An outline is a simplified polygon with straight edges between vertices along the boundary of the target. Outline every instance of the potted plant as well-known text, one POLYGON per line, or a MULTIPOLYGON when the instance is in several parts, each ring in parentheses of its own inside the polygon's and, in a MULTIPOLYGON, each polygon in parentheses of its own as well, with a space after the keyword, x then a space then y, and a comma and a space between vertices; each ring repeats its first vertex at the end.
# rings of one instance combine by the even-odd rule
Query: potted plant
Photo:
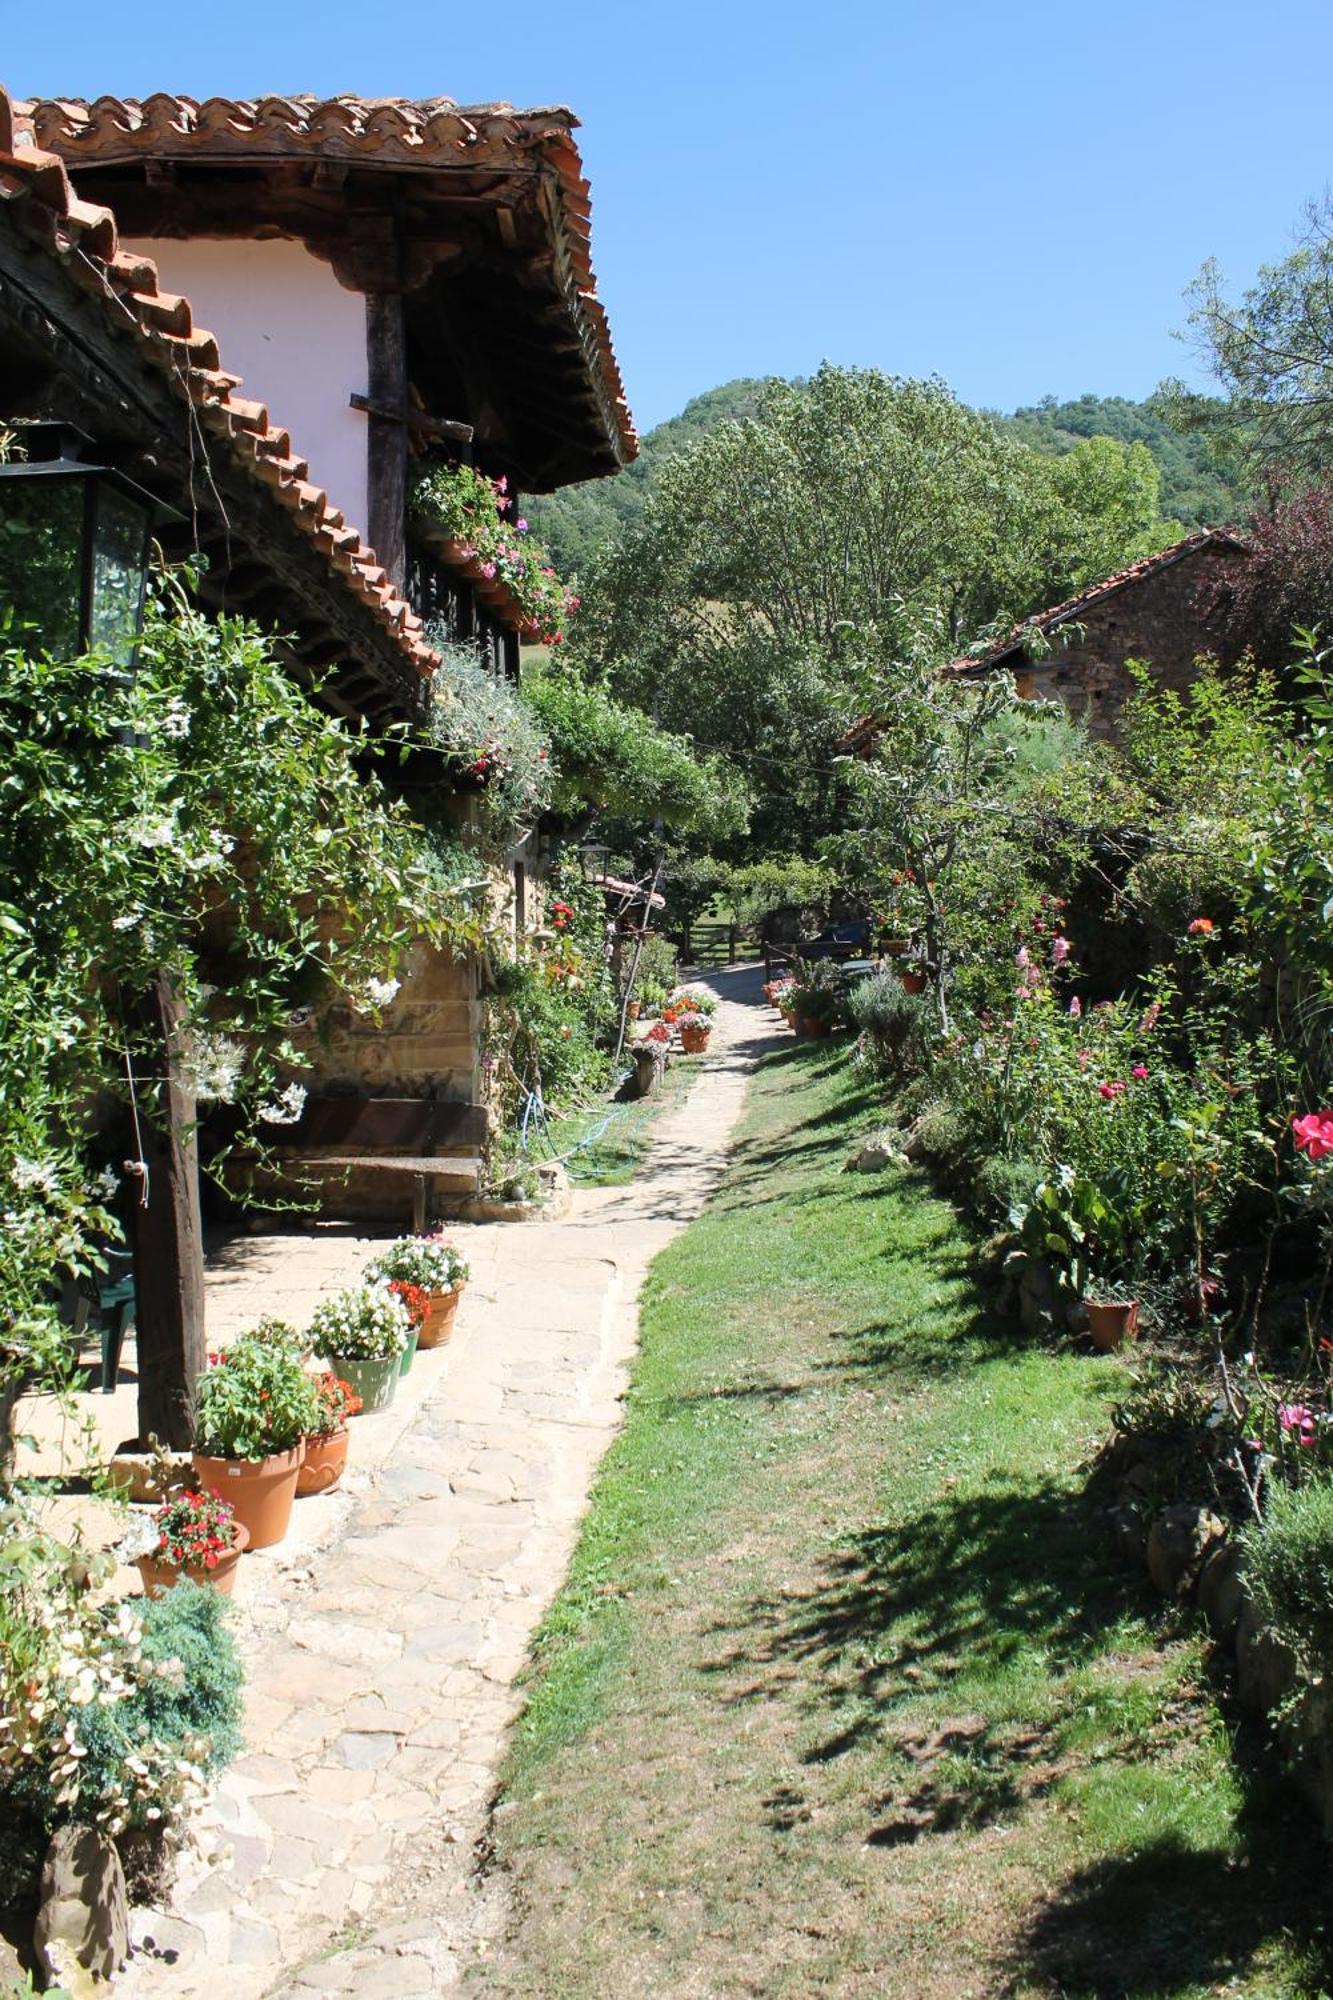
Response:
POLYGON ((927 973, 923 962, 902 960, 899 964, 899 978, 904 993, 919 995, 925 991, 927 982, 927 973))
POLYGON ((461 1253, 440 1235, 401 1237, 373 1259, 365 1269, 364 1278, 371 1283, 407 1284, 426 1294, 426 1309, 418 1330, 418 1341, 423 1351, 445 1343, 452 1335, 459 1300, 471 1272, 461 1253))
POLYGON ((687 1012, 703 1016, 711 1021, 717 1006, 716 996, 705 988, 693 987, 677 988, 670 996, 668 1004, 678 1019, 687 1012))
POLYGON ((712 1029, 711 1019, 701 1013, 690 1011, 679 1016, 676 1024, 685 1053, 693 1055, 706 1053, 712 1029))
POLYGON ((642 1014, 646 1017, 653 1017, 659 1012, 665 1000, 667 989, 660 981, 649 977, 640 980, 639 993, 642 1014))
POLYGON ((388 1289, 400 1299, 407 1310, 409 1321, 408 1341, 400 1361, 400 1376, 406 1376, 410 1371, 418 1348, 420 1331, 426 1318, 429 1306, 429 1294, 419 1286, 402 1279, 393 1279, 388 1282, 388 1289))
POLYGON ((837 1019, 840 1007, 840 998, 835 978, 825 964, 817 963, 808 969, 803 978, 794 984, 790 995, 795 1031, 799 1037, 821 1038, 828 1035, 837 1019))
POLYGON ((400 1373, 401 1359, 409 1340, 410 1322, 406 1305, 382 1282, 363 1282, 324 1301, 313 1314, 309 1331, 312 1348, 360 1395, 363 1413, 385 1410, 392 1403, 400 1373))
POLYGON ((193 1490, 170 1499, 147 1516, 139 1516, 121 1548, 137 1562, 146 1596, 158 1597, 184 1577, 229 1596, 233 1590, 237 1566, 249 1540, 247 1528, 235 1518, 232 1506, 212 1493, 193 1490))
POLYGON ((251 1550, 278 1543, 287 1532, 305 1440, 317 1419, 316 1391, 291 1330, 270 1322, 239 1339, 212 1362, 200 1382, 196 1402, 195 1470, 202 1487, 229 1502, 248 1535, 251 1550))
POLYGON ((317 1426, 307 1435, 303 1460, 298 1475, 297 1496, 305 1497, 329 1491, 338 1483, 345 1468, 349 1445, 348 1420, 360 1411, 361 1399, 350 1383, 330 1372, 314 1378, 318 1409, 317 1426))
POLYGON ((1103 1352, 1112 1352, 1136 1339, 1139 1328, 1140 1302, 1113 1288, 1099 1288, 1095 1294, 1085 1294, 1084 1305, 1088 1318, 1088 1332, 1095 1346, 1103 1352))

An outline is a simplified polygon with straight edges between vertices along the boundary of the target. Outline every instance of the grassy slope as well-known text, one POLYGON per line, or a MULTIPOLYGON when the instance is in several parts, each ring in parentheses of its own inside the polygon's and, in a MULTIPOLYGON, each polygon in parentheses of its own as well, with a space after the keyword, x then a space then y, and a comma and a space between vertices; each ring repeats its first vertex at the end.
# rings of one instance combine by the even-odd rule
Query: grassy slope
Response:
POLYGON ((653 1267, 627 1428, 607 1459, 569 1581, 547 1622, 496 1825, 497 1858, 512 1874, 515 1926, 481 1978, 488 1995, 871 1995, 1308 1993, 1322 1986, 1301 1973, 1298 1938, 1321 1859, 1310 1823, 1248 1789, 1217 1720, 1193 1640, 1161 1635, 1134 1579, 1118 1571, 1081 1472, 1123 1378, 1116 1362, 1034 1349, 991 1320, 968 1275, 969 1246, 950 1209, 914 1179, 841 1175, 850 1130, 874 1119, 837 1050, 814 1044, 771 1057, 756 1079, 739 1153, 721 1197, 653 1267))

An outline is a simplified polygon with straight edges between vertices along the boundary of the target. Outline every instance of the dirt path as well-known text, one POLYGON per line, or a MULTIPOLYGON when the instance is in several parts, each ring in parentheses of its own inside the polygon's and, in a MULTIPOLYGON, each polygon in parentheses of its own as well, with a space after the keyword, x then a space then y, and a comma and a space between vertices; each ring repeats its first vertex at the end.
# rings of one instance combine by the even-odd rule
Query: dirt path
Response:
MULTIPOLYGON (((719 1180, 756 1054, 755 1013, 727 996, 750 996, 759 975, 742 969, 713 981, 722 997, 712 1051, 686 1101, 661 1120, 638 1178, 627 1188, 577 1191, 563 1220, 457 1231, 475 1270, 455 1343, 419 1360, 393 1413, 357 1422, 357 1470, 339 1501, 306 1504, 295 1543, 247 1563, 237 1611, 247 1678, 247 1753, 219 1786, 167 1909, 137 1914, 137 1954, 121 1990, 158 1996, 301 1994, 413 1995, 439 1992, 459 1978, 458 1953, 488 1914, 467 1887, 471 1850, 484 1821, 530 1635, 560 1583, 596 1464, 619 1423, 619 1398, 636 1336, 638 1294, 652 1257, 703 1207, 719 1180)), ((229 1314, 300 1308, 306 1295, 346 1282, 365 1247, 342 1238, 318 1248, 271 1239, 237 1247, 216 1279, 229 1314)))

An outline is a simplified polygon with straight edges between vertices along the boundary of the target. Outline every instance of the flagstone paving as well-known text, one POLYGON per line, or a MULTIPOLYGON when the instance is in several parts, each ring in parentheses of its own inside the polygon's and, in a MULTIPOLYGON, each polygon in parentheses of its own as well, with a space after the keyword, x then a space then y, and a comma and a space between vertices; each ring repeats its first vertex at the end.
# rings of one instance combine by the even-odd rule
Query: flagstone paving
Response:
MULTIPOLYGON (((346 1490, 298 1504, 295 1534, 280 1548, 246 1558, 235 1604, 247 1676, 246 1753, 216 1787, 166 1909, 136 1913, 136 1953, 120 1985, 129 1994, 299 2000, 322 1994, 417 1996, 447 1990, 495 1921, 472 1870, 530 1636, 561 1580, 597 1462, 614 1432, 637 1328, 637 1294, 652 1257, 704 1205, 719 1176, 763 1032, 756 1009, 758 974, 743 970, 714 980, 723 997, 712 1048, 686 1101, 663 1118, 632 1186, 576 1192, 563 1219, 457 1229, 474 1271, 452 1344, 419 1358, 390 1412, 356 1420, 346 1490)), ((368 1253, 364 1239, 318 1234, 234 1241, 210 1272, 210 1337, 269 1311, 303 1322, 317 1297, 354 1277, 368 1253)))

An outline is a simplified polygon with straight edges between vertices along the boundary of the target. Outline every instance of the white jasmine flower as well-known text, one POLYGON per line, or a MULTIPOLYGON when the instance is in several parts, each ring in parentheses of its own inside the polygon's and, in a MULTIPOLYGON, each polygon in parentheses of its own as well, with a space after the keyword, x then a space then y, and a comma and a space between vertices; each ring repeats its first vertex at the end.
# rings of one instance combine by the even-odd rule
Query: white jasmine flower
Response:
POLYGON ((151 821, 142 820, 130 828, 131 836, 139 846, 148 849, 173 846, 177 837, 177 828, 174 816, 151 821))
POLYGON ((365 993, 366 1005, 371 1009, 380 1010, 390 1004, 400 989, 401 982, 395 979, 383 980, 372 978, 366 982, 365 993))
POLYGON ((183 1038, 182 1055, 186 1079, 200 1098, 222 1103, 233 1101, 245 1066, 245 1053, 240 1044, 222 1034, 203 1029, 193 1029, 183 1038))
POLYGON ((259 1121, 272 1124, 290 1124, 298 1122, 303 1112, 307 1097, 307 1089, 294 1081, 280 1093, 276 1102, 265 1104, 258 1111, 259 1121))
POLYGON ((191 719, 191 711, 188 705, 179 697, 172 696, 169 701, 165 710, 159 719, 159 727, 162 735, 170 739, 180 740, 188 736, 191 719))
POLYGON ((11 1169, 11 1178, 19 1188, 36 1190, 48 1196, 56 1194, 58 1184, 56 1170, 52 1162, 27 1159, 20 1156, 15 1160, 11 1169))

